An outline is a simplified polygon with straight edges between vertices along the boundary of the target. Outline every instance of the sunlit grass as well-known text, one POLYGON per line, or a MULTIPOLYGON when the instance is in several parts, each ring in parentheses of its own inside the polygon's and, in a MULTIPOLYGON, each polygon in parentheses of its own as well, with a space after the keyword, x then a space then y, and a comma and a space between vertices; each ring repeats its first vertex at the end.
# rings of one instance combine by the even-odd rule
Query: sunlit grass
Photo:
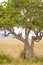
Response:
POLYGON ((22 53, 23 50, 23 43, 21 43, 20 41, 17 41, 17 40, 13 40, 13 42, 11 42, 12 40, 9 41, 8 39, 6 42, 2 40, 0 41, 0 52, 2 53, 0 54, 0 65, 43 65, 43 56, 40 57, 40 54, 43 55, 42 51, 43 52, 43 41, 42 42, 40 41, 40 43, 36 43, 34 44, 34 51, 36 56, 38 56, 39 55, 39 57, 35 57, 33 60, 30 60, 28 58, 24 59, 22 57, 18 57, 22 53), (7 41, 8 41, 8 42, 7 41), (9 43, 8 43, 9 42, 9 43), (11 57, 12 56, 12 57, 11 57))
POLYGON ((2 54, 0 54, 0 64, 3 65, 3 64, 7 65, 5 64, 10 65, 8 64, 13 65, 34 65, 32 64, 37 65, 43 65, 43 57, 36 57, 32 60, 30 60, 27 58, 24 59, 20 57, 16 58, 14 58, 8 55, 2 54))

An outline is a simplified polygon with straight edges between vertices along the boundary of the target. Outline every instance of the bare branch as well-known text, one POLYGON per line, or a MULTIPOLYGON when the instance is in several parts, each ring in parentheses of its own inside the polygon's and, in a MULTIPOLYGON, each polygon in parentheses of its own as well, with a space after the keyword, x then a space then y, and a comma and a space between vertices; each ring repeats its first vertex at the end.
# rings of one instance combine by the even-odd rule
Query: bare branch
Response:
POLYGON ((21 33, 17 35, 14 31, 14 29, 13 28, 9 28, 9 30, 11 33, 12 34, 18 39, 24 42, 24 40, 21 33))
POLYGON ((39 36, 37 32, 36 34, 35 32, 36 36, 35 38, 33 35, 34 41, 38 42, 42 39, 43 35, 43 32, 39 32, 40 34, 39 36))

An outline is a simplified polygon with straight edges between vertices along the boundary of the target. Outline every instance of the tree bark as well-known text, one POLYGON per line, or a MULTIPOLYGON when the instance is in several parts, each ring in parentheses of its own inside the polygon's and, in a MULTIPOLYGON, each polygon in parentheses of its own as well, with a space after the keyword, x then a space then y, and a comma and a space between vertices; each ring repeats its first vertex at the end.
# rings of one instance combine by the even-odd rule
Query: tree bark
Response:
POLYGON ((26 49, 28 52, 28 57, 29 59, 33 59, 34 57, 34 49, 33 51, 34 45, 34 41, 32 36, 31 45, 29 44, 28 37, 27 28, 25 31, 25 36, 26 36, 24 44, 26 49))
POLYGON ((29 51, 29 58, 32 59, 34 58, 34 53, 32 48, 30 46, 29 51))
POLYGON ((29 45, 29 43, 25 42, 25 47, 28 52, 28 54, 27 54, 29 59, 33 59, 34 57, 34 50, 33 49, 34 47, 29 45))

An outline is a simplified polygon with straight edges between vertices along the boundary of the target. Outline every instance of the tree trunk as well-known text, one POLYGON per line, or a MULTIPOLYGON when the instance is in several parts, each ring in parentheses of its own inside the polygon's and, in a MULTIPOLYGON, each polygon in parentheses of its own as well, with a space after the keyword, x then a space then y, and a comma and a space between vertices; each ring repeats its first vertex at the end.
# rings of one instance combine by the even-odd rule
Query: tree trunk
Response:
POLYGON ((34 53, 33 46, 30 46, 26 41, 25 43, 25 47, 28 52, 28 57, 29 59, 33 59, 34 57, 34 53))
POLYGON ((25 32, 25 38, 26 36, 24 43, 25 47, 28 52, 28 55, 29 59, 33 59, 34 57, 34 50, 33 52, 34 42, 33 38, 32 36, 31 45, 29 44, 28 37, 28 31, 26 27, 25 32))
POLYGON ((32 36, 31 45, 30 49, 32 58, 34 58, 34 40, 32 36))
POLYGON ((27 52, 28 50, 28 55, 29 59, 33 59, 34 57, 34 40, 32 36, 31 42, 31 46, 29 43, 28 39, 25 39, 25 45, 27 52))
POLYGON ((22 55, 23 59, 26 59, 26 49, 25 45, 23 51, 22 55))
POLYGON ((29 55, 29 59, 33 59, 34 57, 34 52, 32 47, 30 47, 28 51, 29 55))

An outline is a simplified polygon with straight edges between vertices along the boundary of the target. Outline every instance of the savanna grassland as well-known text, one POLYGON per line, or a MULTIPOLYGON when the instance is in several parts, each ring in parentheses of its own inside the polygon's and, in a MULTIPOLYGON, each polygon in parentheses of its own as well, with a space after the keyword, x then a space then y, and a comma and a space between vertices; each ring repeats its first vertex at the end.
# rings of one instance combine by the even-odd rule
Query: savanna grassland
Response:
MULTIPOLYGON (((31 60, 25 59, 25 60, 21 59, 19 56, 20 56, 21 53, 22 53, 24 47, 24 44, 22 42, 16 39, 0 39, 0 54, 2 54, 2 55, 0 55, 0 60, 2 60, 2 57, 1 56, 3 56, 4 57, 3 63, 0 63, 0 65, 43 65, 43 40, 40 41, 40 42, 37 43, 35 42, 35 44, 34 44, 34 54, 35 54, 35 56, 38 56, 39 58, 37 58, 35 59, 35 62, 30 61, 31 60), (7 61, 9 61, 8 63, 7 61), (11 62, 10 64, 9 62, 11 62), (11 55, 11 58, 10 58, 11 55), (4 55, 4 54, 6 54, 4 55), (7 59, 5 60, 5 59, 7 59), (6 61, 6 60, 8 60, 6 61), (18 57, 19 57, 19 58, 18 57), (9 59, 8 59, 9 58, 9 59)), ((33 60, 34 61, 34 60, 33 60)), ((1 62, 2 62, 2 61, 1 62)))

